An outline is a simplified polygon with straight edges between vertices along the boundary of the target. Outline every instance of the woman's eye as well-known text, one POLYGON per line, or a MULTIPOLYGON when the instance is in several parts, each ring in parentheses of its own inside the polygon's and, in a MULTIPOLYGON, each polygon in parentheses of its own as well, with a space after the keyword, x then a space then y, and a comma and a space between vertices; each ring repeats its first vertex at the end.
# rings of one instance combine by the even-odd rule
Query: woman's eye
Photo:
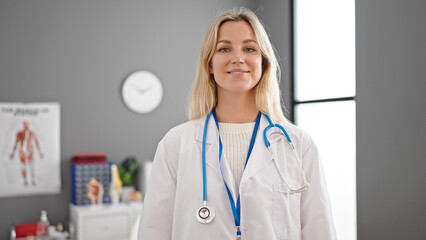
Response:
POLYGON ((219 52, 227 52, 230 50, 228 48, 222 47, 223 48, 219 48, 218 51, 219 52))
POLYGON ((252 52, 256 51, 256 49, 251 47, 247 47, 246 50, 248 52, 252 52))

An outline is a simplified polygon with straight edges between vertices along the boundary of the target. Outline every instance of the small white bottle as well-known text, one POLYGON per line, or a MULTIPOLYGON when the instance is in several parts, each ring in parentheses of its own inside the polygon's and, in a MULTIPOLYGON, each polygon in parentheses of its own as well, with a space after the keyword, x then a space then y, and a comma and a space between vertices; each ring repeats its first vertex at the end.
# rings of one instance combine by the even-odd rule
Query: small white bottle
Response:
POLYGON ((11 240, 15 240, 16 238, 16 236, 15 225, 12 225, 10 238, 11 240))
POLYGON ((47 217, 47 213, 44 209, 42 212, 41 210, 41 215, 39 223, 38 221, 37 232, 37 240, 43 240, 48 239, 48 235, 49 222, 47 217))

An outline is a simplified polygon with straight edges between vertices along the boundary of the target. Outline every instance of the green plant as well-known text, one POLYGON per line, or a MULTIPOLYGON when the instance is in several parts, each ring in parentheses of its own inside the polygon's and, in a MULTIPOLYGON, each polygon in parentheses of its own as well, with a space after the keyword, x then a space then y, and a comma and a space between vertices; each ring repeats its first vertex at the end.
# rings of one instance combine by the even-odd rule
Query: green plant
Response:
POLYGON ((121 180, 123 184, 123 186, 130 186, 132 185, 134 176, 138 170, 139 166, 139 164, 134 157, 127 157, 119 167, 118 165, 118 170, 120 177, 121 180))

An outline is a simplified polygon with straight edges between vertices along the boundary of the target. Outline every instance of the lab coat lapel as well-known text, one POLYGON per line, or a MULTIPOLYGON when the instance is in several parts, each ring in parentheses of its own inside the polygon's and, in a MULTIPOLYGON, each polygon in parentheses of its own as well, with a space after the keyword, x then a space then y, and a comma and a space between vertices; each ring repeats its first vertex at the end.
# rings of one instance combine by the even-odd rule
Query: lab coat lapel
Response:
MULTIPOLYGON (((223 151, 221 159, 219 166, 219 133, 215 122, 213 116, 210 116, 208 127, 208 132, 206 138, 206 165, 208 166, 221 176, 227 185, 235 201, 236 200, 235 181, 225 156, 223 151)), ((204 130, 205 118, 201 118, 197 132, 196 139, 199 143, 200 149, 202 151, 203 134, 204 130)))
POLYGON ((234 179, 227 160, 226 161, 226 157, 222 152, 222 157, 220 165, 222 173, 223 180, 224 180, 233 197, 234 202, 238 201, 237 200, 237 193, 235 187, 235 181, 234 179))
MULTIPOLYGON (((264 130, 269 124, 265 116, 262 114, 254 146, 251 154, 243 174, 240 185, 241 186, 251 177, 262 170, 266 166, 271 163, 272 159, 273 159, 266 146, 264 140, 263 133, 264 135, 264 130)), ((268 139, 271 143, 271 147, 282 138, 282 134, 279 134, 280 131, 275 128, 271 128, 267 133, 268 139)))
MULTIPOLYGON (((216 126, 213 116, 210 116, 207 133, 206 140, 206 165, 208 166, 217 173, 220 173, 219 164, 218 157, 219 159, 219 133, 216 126)), ((198 141, 201 154, 202 157, 202 148, 204 128, 205 121, 206 117, 200 119, 196 136, 196 140, 198 141)), ((202 159, 199 160, 202 161, 202 159)))

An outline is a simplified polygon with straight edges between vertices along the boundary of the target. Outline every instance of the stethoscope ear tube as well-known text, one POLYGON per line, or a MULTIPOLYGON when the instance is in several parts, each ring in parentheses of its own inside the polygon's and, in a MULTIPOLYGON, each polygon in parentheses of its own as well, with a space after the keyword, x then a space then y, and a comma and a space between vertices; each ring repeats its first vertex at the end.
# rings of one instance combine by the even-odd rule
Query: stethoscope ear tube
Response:
POLYGON ((300 171, 302 180, 300 187, 296 188, 292 187, 289 183, 284 176, 280 167, 278 166, 276 161, 278 160, 270 149, 270 147, 267 148, 272 157, 279 174, 281 178, 288 188, 290 194, 301 193, 305 191, 310 187, 310 183, 307 180, 301 164, 301 162, 298 156, 292 143, 289 144, 292 146, 292 152, 295 154, 297 163, 298 163, 298 167, 300 171))
POLYGON ((279 124, 274 124, 268 115, 264 113, 264 115, 270 124, 265 128, 263 134, 265 145, 273 158, 278 171, 280 176, 283 181, 287 186, 290 194, 300 193, 305 191, 310 187, 310 183, 307 180, 301 164, 300 158, 299 158, 291 139, 289 135, 283 126, 279 124), (296 157, 298 167, 301 173, 302 181, 300 187, 296 188, 291 187, 290 185, 284 176, 281 169, 279 167, 276 162, 275 156, 271 150, 270 147, 270 142, 268 141, 267 134, 268 130, 269 130, 274 127, 275 127, 279 128, 284 135, 285 135, 293 153, 296 157))
POLYGON ((270 143, 267 138, 267 133, 271 128, 276 127, 280 129, 282 133, 286 136, 288 142, 289 142, 293 149, 294 149, 294 147, 292 143, 292 141, 289 135, 283 126, 279 124, 274 124, 268 115, 264 113, 264 115, 267 119, 269 123, 269 124, 264 130, 263 134, 265 145, 268 149, 270 147, 270 143))

